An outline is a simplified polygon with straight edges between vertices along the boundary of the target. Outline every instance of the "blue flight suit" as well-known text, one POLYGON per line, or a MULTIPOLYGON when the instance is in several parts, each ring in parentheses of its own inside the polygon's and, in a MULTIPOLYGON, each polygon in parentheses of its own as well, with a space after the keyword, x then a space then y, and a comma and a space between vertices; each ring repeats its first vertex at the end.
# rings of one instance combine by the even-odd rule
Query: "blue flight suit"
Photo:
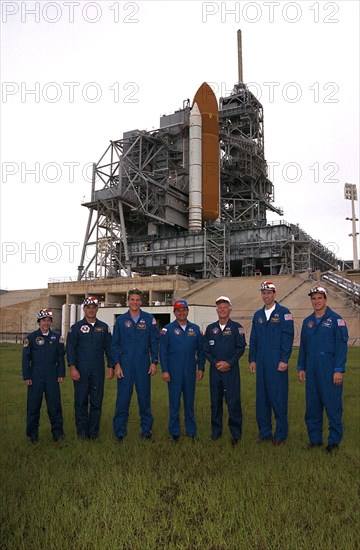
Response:
POLYGON ((114 364, 119 363, 123 371, 124 377, 117 380, 117 398, 113 426, 115 437, 124 437, 127 433, 127 423, 129 415, 129 410, 134 384, 136 389, 141 422, 141 436, 146 437, 150 436, 153 423, 153 417, 151 413, 151 381, 148 372, 151 363, 158 364, 159 335, 155 318, 149 313, 140 310, 140 316, 136 324, 132 318, 129 311, 118 317, 114 328, 111 351, 114 364))
POLYGON ((162 371, 170 373, 170 382, 168 382, 169 404, 169 421, 168 426, 170 434, 176 437, 180 435, 180 424, 179 417, 181 393, 183 393, 185 422, 186 434, 191 437, 196 436, 196 426, 194 408, 196 377, 196 369, 204 370, 205 366, 205 356, 203 348, 203 338, 199 326, 188 321, 184 331, 177 319, 163 328, 160 333, 160 363, 162 371))
POLYGON ((75 419, 77 434, 80 438, 91 438, 95 439, 98 437, 104 390, 104 354, 106 355, 108 367, 113 367, 110 353, 111 339, 110 329, 106 323, 96 318, 94 326, 86 321, 85 317, 70 327, 66 343, 67 353, 67 361, 69 366, 74 365, 80 373, 80 381, 74 381, 74 395, 75 419))
POLYGON ((61 401, 60 387, 57 379, 65 377, 64 345, 62 340, 58 334, 50 329, 47 335, 43 335, 40 329, 29 334, 24 340, 22 355, 22 374, 24 380, 32 379, 32 385, 27 386, 27 415, 26 434, 30 439, 35 441, 38 437, 38 433, 41 405, 44 392, 47 405, 47 410, 51 425, 51 431, 54 439, 60 438, 63 434, 63 419, 61 401))
POLYGON ((322 444, 323 412, 324 406, 329 422, 329 432, 328 445, 339 445, 343 435, 342 416, 342 385, 334 385, 333 380, 334 372, 345 372, 345 367, 347 356, 348 331, 345 322, 339 315, 328 307, 318 323, 314 312, 303 321, 297 369, 306 371, 306 408, 305 419, 310 443, 317 444, 322 444))
POLYGON ((228 424, 232 437, 237 440, 241 438, 242 432, 242 415, 240 391, 240 377, 239 360, 245 350, 246 345, 244 328, 238 323, 230 319, 224 329, 221 329, 218 321, 208 325, 205 333, 204 342, 204 348, 206 356, 210 363, 210 386, 211 408, 211 419, 212 437, 215 439, 222 435, 222 426, 223 402, 224 396, 228 408, 229 416, 228 424), (231 367, 229 371, 225 372, 219 372, 215 366, 218 361, 227 361, 231 367))
POLYGON ((275 302, 275 308, 272 312, 269 320, 267 320, 264 307, 255 312, 253 319, 250 337, 249 362, 256 362, 256 415, 259 431, 259 439, 270 439, 272 435, 272 423, 271 416, 273 408, 276 422, 274 441, 285 441, 288 434, 288 369, 284 371, 278 371, 279 362, 288 363, 291 356, 294 336, 294 324, 292 315, 288 309, 275 302))

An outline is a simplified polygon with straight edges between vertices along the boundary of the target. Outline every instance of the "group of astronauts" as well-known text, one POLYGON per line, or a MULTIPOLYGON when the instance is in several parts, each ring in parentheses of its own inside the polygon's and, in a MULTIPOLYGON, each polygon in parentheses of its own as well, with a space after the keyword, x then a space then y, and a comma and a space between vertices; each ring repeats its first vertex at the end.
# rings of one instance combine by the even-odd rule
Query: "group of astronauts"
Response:
MULTIPOLYGON (((169 408, 168 430, 173 443, 178 443, 181 434, 180 419, 180 404, 183 397, 185 431, 188 438, 195 439, 197 430, 194 406, 196 382, 203 380, 206 359, 209 363, 211 418, 211 441, 222 437, 224 400, 228 410, 228 422, 232 446, 238 445, 242 434, 242 416, 239 361, 246 348, 245 331, 241 324, 231 319, 232 303, 228 296, 220 296, 215 302, 218 319, 207 327, 204 335, 197 325, 188 320, 189 306, 185 300, 178 300, 173 304, 175 320, 159 330, 155 319, 151 314, 141 309, 143 292, 135 287, 128 292, 128 311, 117 317, 112 336, 108 325, 97 318, 99 304, 97 297, 86 297, 83 303, 84 318, 70 327, 66 343, 66 353, 62 338, 51 329, 53 313, 46 308, 37 313, 39 328, 26 337, 23 344, 22 366, 23 378, 27 388, 27 414, 26 435, 33 444, 37 442, 42 399, 44 394, 54 442, 64 437, 60 387, 65 375, 65 352, 74 389, 74 405, 77 436, 82 439, 98 439, 104 389, 105 356, 107 361, 106 378, 117 378, 117 394, 113 424, 114 435, 119 442, 126 438, 131 398, 135 384, 140 416, 141 438, 152 441, 151 377, 156 374, 159 357, 163 380, 168 386, 169 408)), ((329 423, 329 434, 325 451, 331 452, 337 449, 342 438, 342 386, 347 354, 348 333, 345 320, 327 306, 327 290, 321 286, 315 286, 308 292, 314 312, 303 321, 297 369, 299 382, 306 382, 306 408, 305 419, 309 440, 308 449, 323 445, 323 411, 325 407, 329 423)), ((249 346, 249 371, 256 374, 256 416, 258 427, 257 443, 272 442, 275 446, 284 444, 288 434, 288 366, 294 339, 294 322, 291 312, 276 301, 276 287, 271 281, 265 281, 259 286, 264 306, 253 315, 249 346), (272 414, 276 420, 273 430, 272 414)))

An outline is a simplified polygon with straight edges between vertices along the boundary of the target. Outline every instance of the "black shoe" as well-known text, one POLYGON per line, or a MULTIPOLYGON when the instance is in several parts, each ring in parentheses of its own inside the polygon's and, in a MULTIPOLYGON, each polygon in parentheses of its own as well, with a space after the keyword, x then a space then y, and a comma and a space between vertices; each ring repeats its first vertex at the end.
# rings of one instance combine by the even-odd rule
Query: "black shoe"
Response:
POLYGON ((196 442, 197 438, 196 440, 196 435, 194 434, 192 435, 186 435, 186 437, 194 442, 196 442))
POLYGON ((151 433, 147 434, 143 434, 141 435, 141 439, 144 440, 153 442, 153 438, 151 433))
POLYGON ((179 442, 180 436, 177 435, 173 435, 172 438, 172 442, 173 444, 177 444, 179 442))
POLYGON ((220 439, 221 437, 221 435, 216 436, 212 434, 211 434, 209 438, 211 442, 212 441, 215 441, 220 439))
POLYGON ((239 438, 234 438, 234 436, 231 440, 231 443, 233 447, 237 446, 240 440, 239 438))
POLYGON ((53 435, 53 441, 56 442, 60 441, 64 439, 64 434, 60 434, 62 435, 53 435))
POLYGON ((36 444, 38 441, 38 437, 36 436, 32 436, 34 437, 29 437, 29 440, 31 444, 36 444))
POLYGON ((338 449, 338 445, 336 444, 328 444, 326 448, 325 449, 326 452, 328 453, 332 453, 333 451, 338 449))
POLYGON ((285 440, 277 440, 273 439, 273 441, 272 441, 274 446, 280 446, 285 444, 285 440))
POLYGON ((258 436, 256 440, 256 443, 260 444, 261 443, 266 442, 273 441, 273 437, 272 436, 266 437, 265 438, 260 436, 258 436))
POLYGON ((323 445, 323 443, 316 443, 310 442, 307 447, 308 450, 312 450, 310 449, 317 447, 322 447, 323 445))
POLYGON ((116 440, 118 443, 122 443, 124 439, 125 436, 116 436, 116 440))
POLYGON ((90 434, 89 439, 93 441, 98 441, 99 439, 100 438, 96 435, 91 435, 90 434))

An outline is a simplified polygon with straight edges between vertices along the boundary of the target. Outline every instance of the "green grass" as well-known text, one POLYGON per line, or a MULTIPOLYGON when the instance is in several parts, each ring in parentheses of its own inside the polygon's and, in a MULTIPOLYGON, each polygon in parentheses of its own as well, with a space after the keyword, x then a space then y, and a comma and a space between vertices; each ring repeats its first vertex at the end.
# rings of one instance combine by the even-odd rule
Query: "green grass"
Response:
POLYGON ((328 456, 323 449, 306 450, 307 439, 304 421, 305 396, 303 386, 295 380, 296 349, 291 362, 289 405, 290 434, 285 447, 274 447, 270 444, 255 445, 257 430, 255 419, 255 377, 248 372, 246 358, 242 360, 242 398, 244 418, 243 440, 236 448, 232 448, 227 425, 221 440, 209 443, 210 413, 208 376, 197 385, 196 405, 199 441, 194 442, 181 438, 178 446, 171 445, 167 431, 167 389, 159 374, 153 380, 154 444, 140 440, 137 404, 134 394, 126 441, 121 444, 116 443, 111 433, 116 391, 116 381, 106 381, 100 442, 78 441, 75 436, 73 412, 73 387, 69 377, 63 382, 62 391, 66 438, 62 443, 53 444, 44 401, 41 415, 39 444, 31 446, 25 438, 26 389, 22 381, 20 364, 21 346, 0 345, 1 361, 0 379, 1 397, 1 478, 2 496, 1 519, 1 549, 110 549, 135 550, 170 549, 188 550, 285 549, 312 549, 351 550, 359 548, 359 386, 358 349, 350 350, 344 389, 344 439, 338 452, 328 456))

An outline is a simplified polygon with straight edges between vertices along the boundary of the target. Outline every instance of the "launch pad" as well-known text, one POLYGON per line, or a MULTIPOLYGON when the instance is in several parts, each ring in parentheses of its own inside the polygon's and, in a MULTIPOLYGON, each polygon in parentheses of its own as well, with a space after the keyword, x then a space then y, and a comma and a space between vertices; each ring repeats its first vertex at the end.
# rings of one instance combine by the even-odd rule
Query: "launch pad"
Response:
POLYGON ((78 280, 127 276, 133 274, 165 274, 179 270, 197 278, 227 277, 234 276, 292 274, 308 271, 337 269, 338 261, 334 254, 319 242, 307 235, 298 225, 282 221, 268 223, 266 215, 269 210, 283 215, 282 210, 274 205, 274 186, 268 178, 264 147, 263 106, 243 82, 239 81, 229 96, 220 98, 218 112, 207 112, 212 92, 206 83, 201 84, 192 104, 186 99, 182 107, 172 114, 161 117, 159 129, 150 131, 136 130, 124 132, 122 139, 112 141, 98 162, 94 163, 91 200, 83 205, 89 209, 89 217, 80 264, 78 268, 78 280), (201 97, 205 100, 203 107, 199 106, 203 126, 202 134, 195 134, 191 120, 201 97), (197 140, 202 141, 202 153, 200 157, 202 185, 198 175, 199 160, 193 146, 197 140), (216 116, 218 131, 216 137, 204 129, 209 119, 213 129, 216 116), (214 154, 214 138, 219 145, 214 154))

